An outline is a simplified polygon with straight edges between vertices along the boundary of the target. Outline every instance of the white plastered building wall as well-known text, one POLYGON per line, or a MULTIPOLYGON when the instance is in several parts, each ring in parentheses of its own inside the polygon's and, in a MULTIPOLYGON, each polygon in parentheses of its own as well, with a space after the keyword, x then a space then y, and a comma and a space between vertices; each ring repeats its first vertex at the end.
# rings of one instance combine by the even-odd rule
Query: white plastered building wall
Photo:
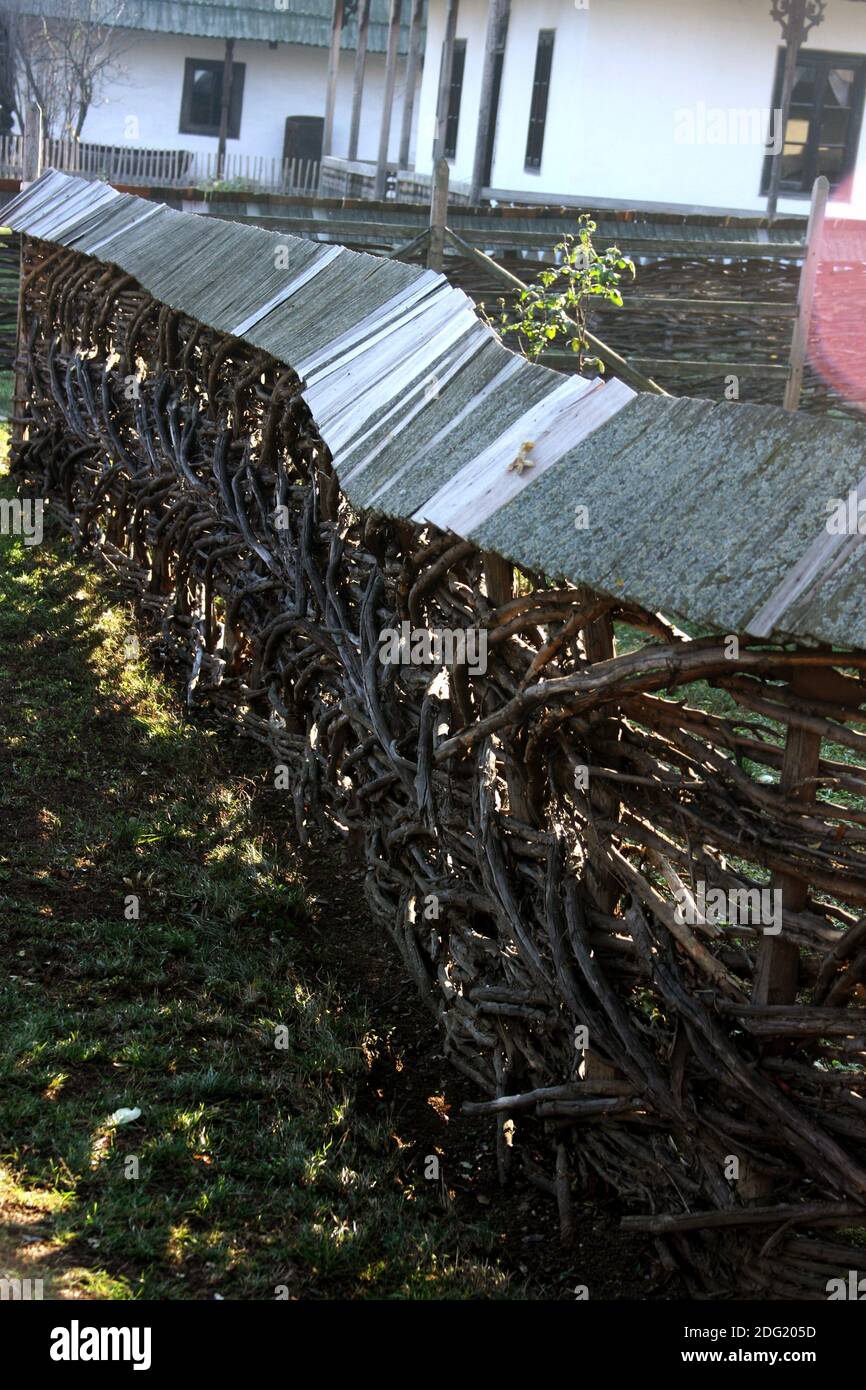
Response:
MULTIPOLYGON (((124 31, 116 77, 102 88, 88 113, 82 134, 83 141, 158 149, 215 150, 215 137, 181 133, 180 118, 186 58, 223 60, 225 48, 224 40, 181 35, 124 31)), ((264 41, 236 41, 233 61, 245 64, 244 87, 239 139, 228 139, 229 153, 281 159, 286 116, 325 116, 328 51, 322 47, 282 44, 273 49, 264 41)), ((367 59, 359 141, 359 158, 374 160, 377 153, 384 88, 385 60, 382 54, 370 53, 367 59)), ((341 53, 335 116, 333 153, 344 156, 348 149, 353 86, 354 50, 341 53)), ((399 59, 388 157, 397 159, 405 83, 405 59, 399 59)))
MULTIPOLYGON (((770 0, 587 0, 512 0, 490 187, 546 200, 556 195, 608 201, 760 211, 766 206, 761 191, 765 116, 769 123, 781 33, 770 13, 770 0), (543 28, 556 30, 542 161, 538 171, 524 168, 538 34, 543 28), (689 140, 690 115, 695 136, 689 140)), ((466 40, 465 69, 453 180, 469 181, 472 174, 487 17, 486 0, 460 0, 457 36, 466 40)), ((426 66, 419 105, 417 169, 430 173, 446 0, 430 0, 426 66)), ((866 54, 866 4, 845 0, 828 0, 826 18, 809 36, 806 47, 840 53, 866 54)), ((860 134, 852 201, 836 211, 866 217, 866 120, 860 134)), ((808 209, 802 198, 781 197, 779 212, 803 213, 808 209)))

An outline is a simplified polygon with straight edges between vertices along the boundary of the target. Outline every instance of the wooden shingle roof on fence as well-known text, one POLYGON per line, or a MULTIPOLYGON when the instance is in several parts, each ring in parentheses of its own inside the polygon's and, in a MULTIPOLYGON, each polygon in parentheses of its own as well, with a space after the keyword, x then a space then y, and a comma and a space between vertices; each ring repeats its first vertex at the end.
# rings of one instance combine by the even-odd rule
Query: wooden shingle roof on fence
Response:
POLYGON ((344 492, 354 506, 436 524, 520 564, 709 628, 866 647, 866 591, 862 537, 827 534, 828 504, 858 488, 866 499, 866 428, 857 421, 785 413, 780 408, 639 395, 623 384, 562 375, 512 353, 478 317, 469 298, 438 273, 358 252, 168 208, 51 170, 7 207, 4 218, 13 229, 78 251, 133 275, 157 300, 271 353, 299 373, 306 402, 331 453, 344 492))

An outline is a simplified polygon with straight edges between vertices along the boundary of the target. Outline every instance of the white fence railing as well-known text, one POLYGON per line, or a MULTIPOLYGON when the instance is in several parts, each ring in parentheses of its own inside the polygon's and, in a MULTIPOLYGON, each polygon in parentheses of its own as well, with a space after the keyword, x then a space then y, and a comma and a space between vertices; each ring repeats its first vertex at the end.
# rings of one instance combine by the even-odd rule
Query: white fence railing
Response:
MULTIPOLYGON (((101 178, 115 184, 184 187, 220 185, 246 190, 275 190, 291 193, 315 192, 319 177, 319 162, 314 160, 282 160, 276 157, 258 156, 229 151, 225 154, 220 170, 217 151, 159 150, 120 145, 115 146, 64 139, 46 138, 43 142, 42 165, 96 179, 101 178)), ((23 136, 0 136, 0 177, 21 177, 23 136)))

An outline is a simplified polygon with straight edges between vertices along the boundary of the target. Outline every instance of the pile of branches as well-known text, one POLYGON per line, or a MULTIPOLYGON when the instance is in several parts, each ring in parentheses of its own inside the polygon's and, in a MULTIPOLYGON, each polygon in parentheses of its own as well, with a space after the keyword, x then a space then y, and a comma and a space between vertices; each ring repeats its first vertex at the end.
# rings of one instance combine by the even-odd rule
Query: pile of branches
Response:
POLYGON ((666 617, 508 565, 451 535, 349 507, 291 368, 156 302, 127 275, 66 250, 27 241, 20 365, 28 383, 16 423, 14 469, 24 489, 46 497, 83 552, 94 552, 134 585, 142 608, 185 669, 189 699, 233 720, 284 768, 298 837, 326 821, 366 855, 368 897, 441 1025, 449 1058, 478 1091, 469 1110, 494 1129, 502 1182, 516 1164, 557 1200, 566 1239, 576 1187, 599 1182, 622 1199, 626 1225, 655 1235, 664 1260, 684 1268, 692 1293, 826 1298, 827 1282, 856 1266, 858 1233, 866 1226, 866 853, 866 733, 859 731, 866 653, 787 648, 719 634, 689 635, 666 617), (487 664, 382 661, 382 632, 484 633, 487 664), (782 932, 700 907, 711 891, 780 890, 782 932))

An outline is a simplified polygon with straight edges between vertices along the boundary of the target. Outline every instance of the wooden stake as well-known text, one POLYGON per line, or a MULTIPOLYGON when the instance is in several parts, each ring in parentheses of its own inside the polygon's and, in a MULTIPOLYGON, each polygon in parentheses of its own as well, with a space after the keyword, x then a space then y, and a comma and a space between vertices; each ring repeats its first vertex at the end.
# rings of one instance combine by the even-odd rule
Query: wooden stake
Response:
POLYGON ((222 179, 225 159, 232 91, 233 75, 233 68, 234 38, 227 38, 225 44, 222 89, 220 127, 218 141, 218 160, 217 177, 222 179))
MULTIPOLYGON (((781 935, 763 936, 760 943, 752 999, 753 1003, 765 1005, 789 1003, 796 999, 799 969, 799 948, 781 935)), ((820 760, 821 736, 798 727, 790 727, 786 739, 779 789, 792 800, 808 803, 815 800, 815 782, 810 780, 816 777, 820 760)), ((803 911, 808 900, 809 885, 798 876, 778 874, 773 877, 773 887, 781 890, 783 907, 794 914, 803 911)), ((813 684, 816 675, 805 670, 795 672, 791 682, 792 691, 807 698, 816 694, 813 684)))
POLYGON ((823 230, 829 193, 829 182, 823 174, 816 179, 813 188, 804 259, 798 290, 797 313, 793 332, 784 402, 784 409, 795 412, 799 407, 805 369, 817 276, 820 264, 823 230))
POLYGON ((405 87, 398 161, 398 169, 408 169, 418 66, 419 62, 424 0, 412 0, 412 6, 405 80, 405 87))
POLYGON ((563 1244, 570 1244, 574 1236, 574 1226, 573 1207, 571 1195, 570 1175, 567 1146, 564 1141, 558 1141, 556 1150, 555 1186, 560 1226, 560 1239, 563 1244))
POLYGON ((402 0, 391 0, 383 104, 374 192, 375 199, 381 201, 385 196, 386 190, 388 155, 396 74, 397 56, 402 8, 402 0))
POLYGON ((495 552, 484 552, 482 556, 488 599, 493 607, 500 607, 514 597, 514 575, 513 566, 506 560, 495 552))
MULTIPOLYGON (((584 654, 589 662, 595 663, 612 659, 615 655, 615 635, 612 620, 605 614, 582 630, 584 654)), ((612 874, 590 854, 587 870, 588 883, 601 911, 613 913, 622 888, 612 874)), ((620 819, 620 799, 615 786, 590 783, 588 797, 593 813, 606 820, 620 819)), ((590 1044, 584 1051, 583 1077, 587 1080, 608 1081, 621 1078, 617 1068, 593 1051, 591 1037, 590 1044)), ((614 740, 618 735, 619 727, 616 719, 597 719, 592 717, 597 736, 603 734, 614 740)))
POLYGON ((496 119, 496 113, 493 108, 494 81, 497 55, 504 50, 510 14, 510 0, 491 0, 488 11, 488 18, 479 103, 479 110, 470 200, 473 205, 480 203, 482 188, 485 180, 486 158, 491 131, 496 119))
POLYGON ((448 5, 442 51, 437 102, 433 157, 434 165, 444 156, 445 140, 452 74, 454 46, 458 14, 459 0, 448 0, 448 5))
MULTIPOLYGON (((762 936, 758 950, 751 1002, 761 1005, 777 1005, 795 1002, 798 990, 800 954, 797 944, 785 939, 784 933, 774 936, 762 936)), ((817 775, 820 760, 821 736, 800 728, 790 727, 787 736, 780 780, 780 791, 793 800, 807 802, 815 800, 815 783, 808 780, 817 775)), ((772 876, 772 889, 781 891, 783 909, 796 913, 805 910, 810 886, 798 876, 778 873, 772 876)), ((761 1201, 774 1191, 774 1182, 768 1175, 755 1171, 751 1164, 743 1162, 740 1169, 739 1192, 744 1200, 761 1201)), ((816 674, 804 669, 795 673, 791 682, 792 691, 807 697, 821 692, 813 688, 816 674)), ((772 1042, 765 1045, 764 1052, 769 1056, 784 1050, 785 1043, 772 1042)))
MULTIPOLYGON (((582 633, 584 651, 587 661, 594 664, 612 659, 615 654, 615 637, 613 625, 609 615, 604 615, 587 626, 582 633)), ((601 867, 590 853, 587 874, 591 889, 601 911, 612 913, 621 893, 621 887, 606 867, 601 867)), ((602 783, 589 786, 588 798, 593 812, 605 820, 618 819, 620 812, 620 798, 615 785, 602 783)), ((617 720, 597 717, 597 712, 590 716, 590 721, 597 735, 616 740, 619 729, 617 720)))
POLYGON ((431 200, 430 219, 430 232, 427 256, 427 267, 442 273, 444 265, 444 251, 449 189, 450 168, 447 159, 441 158, 435 166, 431 200))
MULTIPOLYGON (((482 557, 487 595, 492 607, 497 608, 510 601, 514 596, 514 570, 511 564, 495 552, 483 552, 482 557)), ((506 777, 510 813, 527 824, 533 824, 534 820, 529 803, 524 782, 513 762, 509 762, 506 777)), ((443 165, 448 168, 447 162, 443 159, 437 169, 443 165)))

